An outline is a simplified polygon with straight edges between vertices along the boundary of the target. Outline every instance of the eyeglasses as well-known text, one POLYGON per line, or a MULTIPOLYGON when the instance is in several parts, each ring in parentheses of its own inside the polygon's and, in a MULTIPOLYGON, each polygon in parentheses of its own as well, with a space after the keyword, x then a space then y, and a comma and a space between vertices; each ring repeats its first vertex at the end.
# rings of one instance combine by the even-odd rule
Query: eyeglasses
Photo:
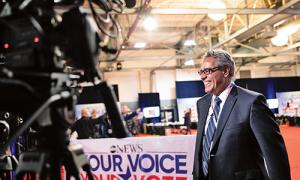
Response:
POLYGON ((204 73, 205 76, 206 74, 206 76, 211 74, 218 70, 222 70, 224 68, 222 66, 218 66, 218 67, 209 68, 205 68, 201 70, 198 71, 198 73, 201 77, 204 73))

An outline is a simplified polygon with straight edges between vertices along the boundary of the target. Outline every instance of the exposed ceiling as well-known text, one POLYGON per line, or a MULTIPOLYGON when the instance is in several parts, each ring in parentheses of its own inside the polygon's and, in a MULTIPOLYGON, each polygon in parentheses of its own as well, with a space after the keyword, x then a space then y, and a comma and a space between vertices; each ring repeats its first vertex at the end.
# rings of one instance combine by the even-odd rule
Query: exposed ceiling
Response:
POLYGON ((154 69, 185 68, 184 62, 189 59, 194 59, 195 65, 187 67, 199 66, 201 56, 209 49, 221 48, 230 51, 235 59, 238 66, 246 66, 254 63, 261 66, 268 65, 293 65, 299 60, 300 32, 296 32, 289 37, 288 45, 280 46, 276 46, 271 43, 270 39, 276 35, 276 31, 289 24, 300 24, 299 18, 300 12, 300 0, 220 0, 226 5, 227 9, 208 9, 208 5, 213 1, 211 0, 138 0, 134 9, 125 9, 123 14, 115 15, 122 29, 117 41, 112 43, 124 46, 115 60, 113 55, 102 54, 100 57, 101 62, 100 65, 104 70, 114 70, 117 62, 122 62, 122 69, 154 69), (152 15, 156 20, 158 25, 157 29, 149 32, 143 28, 143 21, 147 15, 152 15), (226 18, 219 21, 214 21, 207 15, 212 13, 226 13, 226 18), (195 39, 196 45, 189 47, 184 46, 183 43, 187 39, 195 39), (146 47, 142 49, 134 48, 134 44, 138 42, 142 42, 146 43, 146 47))

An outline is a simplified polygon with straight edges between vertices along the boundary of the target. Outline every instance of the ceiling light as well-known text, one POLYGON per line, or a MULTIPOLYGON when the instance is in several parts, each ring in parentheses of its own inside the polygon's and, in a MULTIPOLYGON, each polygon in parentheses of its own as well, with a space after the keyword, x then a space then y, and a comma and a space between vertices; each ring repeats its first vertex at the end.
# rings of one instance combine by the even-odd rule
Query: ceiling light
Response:
POLYGON ((271 39, 272 44, 273 44, 277 46, 282 46, 287 44, 288 42, 288 37, 293 34, 299 31, 300 29, 300 21, 298 20, 297 20, 285 25, 277 30, 277 36, 276 36, 271 39))
POLYGON ((142 42, 137 42, 139 43, 135 43, 134 48, 145 48, 146 47, 146 43, 142 42))
POLYGON ((157 22, 153 17, 149 16, 145 18, 143 24, 143 25, 146 30, 151 31, 157 28, 157 22))
POLYGON ((194 60, 193 59, 189 59, 185 61, 184 65, 189 66, 193 66, 194 64, 194 60))
MULTIPOLYGON (((226 9, 226 5, 222 2, 219 0, 215 0, 209 4, 208 9, 226 9)), ((218 21, 224 19, 226 16, 226 14, 222 13, 215 13, 213 14, 208 14, 209 17, 215 21, 218 21)))
POLYGON ((196 46, 195 40, 187 40, 184 42, 184 46, 196 46))
POLYGON ((282 28, 278 29, 277 34, 282 35, 288 36, 293 34, 300 30, 300 24, 292 24, 288 25, 282 28))
POLYGON ((288 36, 282 35, 278 35, 272 38, 271 39, 272 44, 276 46, 283 46, 287 44, 288 42, 288 36))
POLYGON ((120 62, 119 61, 116 65, 117 70, 122 70, 122 63, 120 62))

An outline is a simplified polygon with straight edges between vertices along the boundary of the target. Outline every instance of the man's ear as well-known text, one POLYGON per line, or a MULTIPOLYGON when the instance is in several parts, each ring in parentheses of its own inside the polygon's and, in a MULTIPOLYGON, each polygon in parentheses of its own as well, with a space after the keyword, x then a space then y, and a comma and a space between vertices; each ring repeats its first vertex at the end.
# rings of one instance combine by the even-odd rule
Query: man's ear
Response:
POLYGON ((223 70, 223 73, 225 77, 228 77, 230 74, 230 68, 226 66, 225 66, 223 70))

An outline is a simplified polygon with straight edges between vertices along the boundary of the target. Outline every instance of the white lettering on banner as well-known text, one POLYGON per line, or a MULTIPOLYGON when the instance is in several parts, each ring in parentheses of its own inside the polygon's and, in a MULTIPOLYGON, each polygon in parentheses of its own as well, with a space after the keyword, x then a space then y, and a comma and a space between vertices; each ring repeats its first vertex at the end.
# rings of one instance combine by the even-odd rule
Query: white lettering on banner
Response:
MULTIPOLYGON (((192 179, 192 171, 194 154, 195 136, 167 136, 163 137, 152 137, 132 138, 116 139, 112 138, 106 139, 97 139, 77 140, 78 143, 82 144, 85 152, 91 165, 91 169, 96 180, 174 180, 183 180, 192 179)), ((88 179, 85 173, 81 172, 81 179, 88 179)))

